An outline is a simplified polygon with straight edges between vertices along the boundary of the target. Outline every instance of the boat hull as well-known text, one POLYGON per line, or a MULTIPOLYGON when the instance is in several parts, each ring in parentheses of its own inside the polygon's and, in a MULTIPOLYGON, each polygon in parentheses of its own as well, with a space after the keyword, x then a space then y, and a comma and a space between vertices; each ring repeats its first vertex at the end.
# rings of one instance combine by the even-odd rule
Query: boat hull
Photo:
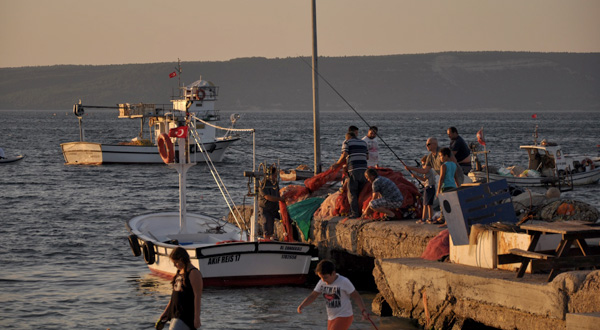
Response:
MULTIPOLYGON (((490 181, 494 181, 506 179, 509 184, 524 187, 544 187, 558 184, 558 179, 551 177, 518 177, 506 176, 490 173, 489 176, 490 181)), ((572 173, 573 185, 581 185, 596 184, 600 179, 600 168, 596 168, 585 172, 572 173)), ((487 172, 477 171, 475 172, 470 172, 469 177, 475 182, 486 182, 487 178, 487 172)))
MULTIPOLYGON (((84 165, 94 165, 116 163, 158 164, 163 164, 158 149, 155 145, 148 146, 130 145, 120 145, 104 144, 89 142, 70 142, 61 144, 61 146, 66 164, 71 165, 77 164, 84 165)), ((216 141, 204 144, 204 149, 208 151, 210 157, 213 162, 221 162, 228 147, 240 138, 230 138, 216 141)), ((202 152, 199 151, 190 153, 191 162, 201 162, 205 160, 202 152)))
POLYGON ((21 160, 25 157, 23 155, 19 155, 19 156, 3 158, 4 159, 0 159, 0 163, 13 163, 21 160))
POLYGON ((303 243, 293 243, 269 241, 265 242, 251 242, 239 240, 246 237, 232 224, 219 225, 219 232, 206 232, 206 229, 214 228, 218 220, 204 215, 188 214, 186 218, 187 226, 186 232, 195 232, 196 234, 178 234, 179 213, 162 213, 142 216, 134 218, 128 222, 127 226, 137 244, 142 247, 144 258, 150 270, 159 276, 171 277, 177 272, 169 257, 171 251, 179 246, 185 248, 190 256, 192 264, 201 270, 205 286, 250 286, 300 284, 305 283, 314 251, 311 245, 303 243), (152 258, 147 258, 146 253, 154 253, 152 258))

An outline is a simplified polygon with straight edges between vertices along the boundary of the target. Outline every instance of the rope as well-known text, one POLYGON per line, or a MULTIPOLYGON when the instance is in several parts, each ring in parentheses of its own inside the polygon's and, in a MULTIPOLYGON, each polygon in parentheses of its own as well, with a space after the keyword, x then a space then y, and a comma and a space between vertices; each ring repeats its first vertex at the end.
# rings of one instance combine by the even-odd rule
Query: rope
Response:
MULTIPOLYGON (((190 131, 198 147, 202 153, 213 177, 227 205, 237 224, 240 229, 242 228, 241 221, 243 217, 234 202, 228 190, 222 180, 212 160, 208 154, 207 150, 203 148, 203 143, 202 145, 201 139, 198 133, 195 129, 190 122, 190 131)), ((250 130, 253 132, 255 130, 250 130)))
POLYGON ((197 121, 199 121, 209 126, 217 129, 226 130, 234 132, 245 132, 254 133, 255 131, 255 129, 240 129, 230 128, 226 128, 212 124, 199 118, 195 116, 191 116, 197 121))
MULTIPOLYGON (((299 57, 303 62, 313 70, 314 70, 317 75, 343 100, 355 113, 368 127, 372 127, 358 112, 333 86, 330 82, 317 71, 308 63, 301 57, 299 57)), ((402 165, 407 166, 403 161, 393 150, 379 134, 375 134, 381 141, 392 153, 402 165)), ((413 173, 410 170, 407 171, 411 174, 413 173)), ((421 185, 424 189, 424 186, 418 181, 421 185)))

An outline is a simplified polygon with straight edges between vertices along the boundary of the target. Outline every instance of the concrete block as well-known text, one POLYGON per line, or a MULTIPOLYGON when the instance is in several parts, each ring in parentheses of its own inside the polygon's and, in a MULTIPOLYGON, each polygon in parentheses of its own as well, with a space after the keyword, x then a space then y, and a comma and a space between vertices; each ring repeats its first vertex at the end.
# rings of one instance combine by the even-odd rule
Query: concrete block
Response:
POLYGON ((588 313, 582 314, 570 313, 566 313, 566 330, 596 330, 600 328, 600 313, 588 313))

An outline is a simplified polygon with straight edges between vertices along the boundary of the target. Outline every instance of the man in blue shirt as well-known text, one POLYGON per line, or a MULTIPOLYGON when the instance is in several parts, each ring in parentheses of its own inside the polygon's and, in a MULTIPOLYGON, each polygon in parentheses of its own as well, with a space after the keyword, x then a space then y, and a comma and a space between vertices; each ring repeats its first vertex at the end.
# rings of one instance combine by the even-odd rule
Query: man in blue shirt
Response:
POLYGON ((334 163, 332 167, 334 167, 342 164, 346 164, 349 175, 348 192, 348 199, 351 210, 350 218, 359 218, 362 212, 358 200, 360 193, 366 182, 366 178, 364 177, 364 173, 367 169, 368 149, 366 142, 357 138, 355 132, 347 132, 345 141, 342 146, 342 152, 340 157, 337 162, 334 163))

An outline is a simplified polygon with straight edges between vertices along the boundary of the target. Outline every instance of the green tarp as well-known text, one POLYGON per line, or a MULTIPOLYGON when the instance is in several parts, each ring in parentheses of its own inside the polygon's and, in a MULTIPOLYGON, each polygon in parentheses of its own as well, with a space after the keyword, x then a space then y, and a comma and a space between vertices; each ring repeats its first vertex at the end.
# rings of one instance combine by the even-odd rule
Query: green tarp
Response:
POLYGON ((314 197, 298 202, 287 207, 288 213, 291 219, 295 222, 302 233, 304 237, 304 240, 308 240, 311 222, 314 212, 318 209, 325 199, 320 197, 314 197))

